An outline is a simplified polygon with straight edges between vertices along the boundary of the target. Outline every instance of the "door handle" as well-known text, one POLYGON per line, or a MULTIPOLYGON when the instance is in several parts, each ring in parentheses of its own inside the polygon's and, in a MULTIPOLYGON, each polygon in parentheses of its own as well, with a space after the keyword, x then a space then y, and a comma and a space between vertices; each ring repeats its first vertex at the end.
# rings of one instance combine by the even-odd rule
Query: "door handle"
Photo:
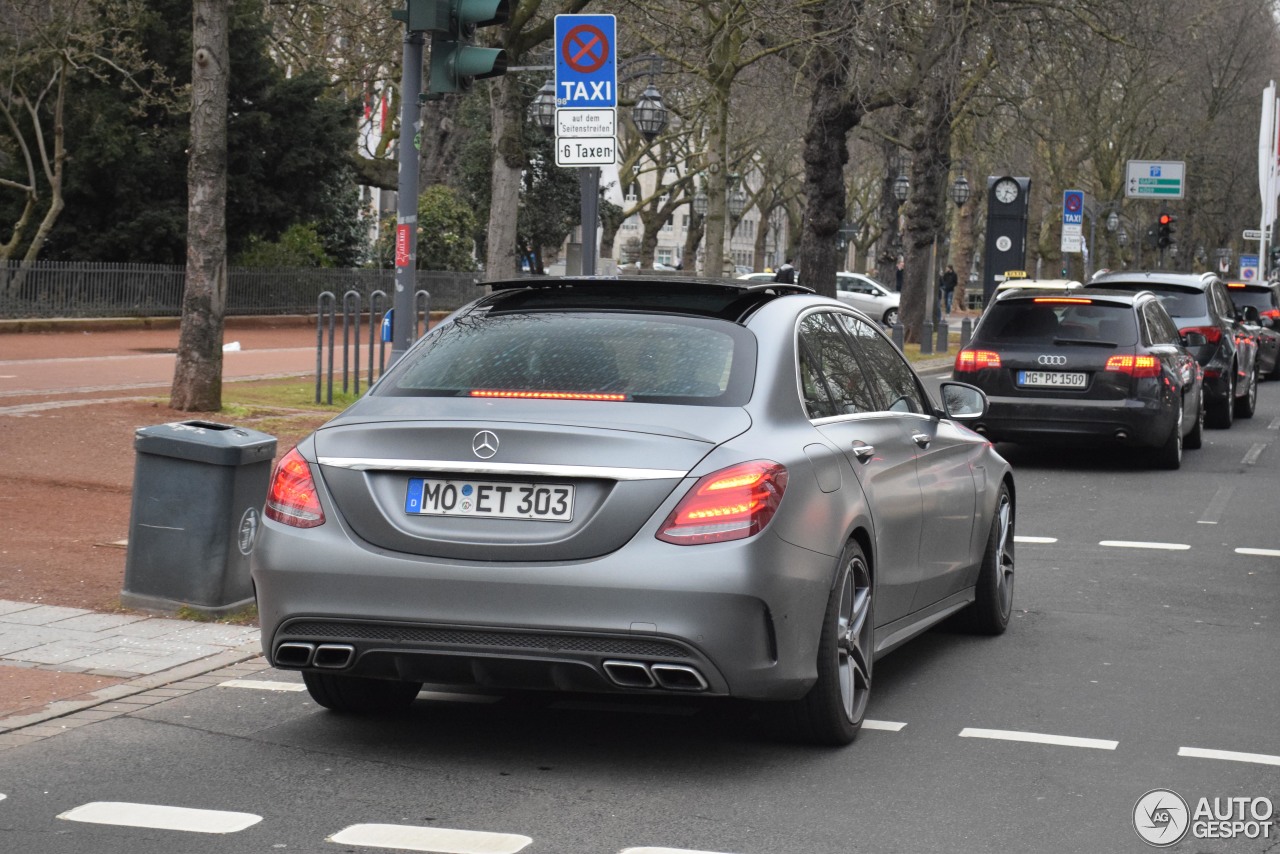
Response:
POLYGON ((927 448, 932 441, 929 435, 921 433, 912 434, 912 440, 921 448, 927 448))
POLYGON ((861 463, 866 463, 875 455, 875 447, 864 443, 860 443, 853 446, 852 450, 854 454, 861 463))

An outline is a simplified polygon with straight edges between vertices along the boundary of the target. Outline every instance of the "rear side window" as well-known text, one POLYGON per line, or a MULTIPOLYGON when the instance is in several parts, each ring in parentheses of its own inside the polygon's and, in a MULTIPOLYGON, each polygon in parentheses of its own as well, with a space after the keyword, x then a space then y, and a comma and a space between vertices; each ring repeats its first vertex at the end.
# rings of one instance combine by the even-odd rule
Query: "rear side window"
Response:
POLYGON ((1066 303, 1040 303, 1029 301, 995 302, 974 337, 986 343, 999 344, 1094 343, 1130 346, 1137 343, 1138 331, 1133 309, 1125 305, 1066 303))
POLYGON ((420 396, 488 396, 523 397, 567 395, 608 395, 610 399, 644 402, 734 406, 746 403, 754 380, 755 338, 743 328, 727 322, 695 318, 540 312, 461 317, 433 331, 420 347, 413 349, 373 391, 377 394, 420 396))
POLYGON ((804 402, 808 416, 815 419, 839 415, 875 411, 878 407, 871 390, 871 386, 860 362, 855 356, 848 340, 835 317, 829 313, 816 313, 808 316, 801 323, 799 341, 800 377, 804 402))

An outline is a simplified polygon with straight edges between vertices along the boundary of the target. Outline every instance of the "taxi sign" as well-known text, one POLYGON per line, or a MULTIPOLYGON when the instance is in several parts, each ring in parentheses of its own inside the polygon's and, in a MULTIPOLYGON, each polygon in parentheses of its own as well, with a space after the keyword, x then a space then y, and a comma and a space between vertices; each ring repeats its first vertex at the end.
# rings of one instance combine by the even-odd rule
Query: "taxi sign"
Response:
POLYGON ((1015 279, 1020 278, 1024 279, 1028 277, 1026 270, 1009 270, 1004 272, 1004 277, 1007 279, 1015 279))
POLYGON ((612 15, 594 15, 567 14, 555 16, 554 26, 556 107, 585 110, 615 108, 617 104, 616 17, 612 15))

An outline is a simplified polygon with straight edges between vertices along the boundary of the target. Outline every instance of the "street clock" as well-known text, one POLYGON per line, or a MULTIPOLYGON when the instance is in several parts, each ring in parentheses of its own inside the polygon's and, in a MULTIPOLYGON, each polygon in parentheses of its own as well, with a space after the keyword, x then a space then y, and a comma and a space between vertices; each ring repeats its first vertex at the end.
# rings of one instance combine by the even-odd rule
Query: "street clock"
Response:
POLYGON ((984 305, 990 300, 996 287, 1006 276, 1008 271, 1025 270, 1030 181, 1029 177, 989 176, 987 180, 987 217, 983 283, 984 305))

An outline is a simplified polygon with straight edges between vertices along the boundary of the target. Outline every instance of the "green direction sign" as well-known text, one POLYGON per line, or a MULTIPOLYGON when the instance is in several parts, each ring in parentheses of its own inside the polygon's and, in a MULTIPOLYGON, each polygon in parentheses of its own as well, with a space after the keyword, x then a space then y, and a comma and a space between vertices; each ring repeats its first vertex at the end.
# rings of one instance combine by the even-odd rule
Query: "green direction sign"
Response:
POLYGON ((1185 163, 1181 161, 1136 161, 1132 160, 1127 162, 1125 193, 1127 198, 1140 198, 1179 199, 1184 198, 1185 178, 1185 163))

